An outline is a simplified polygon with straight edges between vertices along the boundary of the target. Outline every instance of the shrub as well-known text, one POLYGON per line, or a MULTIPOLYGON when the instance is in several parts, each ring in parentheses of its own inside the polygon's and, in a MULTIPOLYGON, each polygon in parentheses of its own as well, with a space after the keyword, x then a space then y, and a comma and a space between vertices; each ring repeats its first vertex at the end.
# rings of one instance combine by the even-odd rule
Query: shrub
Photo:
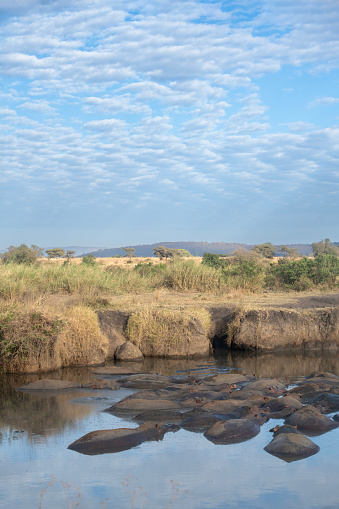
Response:
POLYGON ((238 257, 240 258, 235 258, 223 270, 223 275, 226 282, 229 287, 240 288, 255 291, 261 289, 264 283, 264 267, 255 261, 255 259, 246 258, 238 257))
POLYGON ((26 244, 21 244, 19 247, 11 246, 7 249, 9 250, 1 256, 4 263, 9 263, 24 264, 28 265, 33 264, 37 261, 38 257, 42 256, 43 250, 37 246, 33 245, 29 248, 26 244))
POLYGON ((202 264, 216 269, 221 268, 228 266, 228 261, 224 257, 220 257, 220 255, 219 254, 209 253, 205 252, 202 259, 202 264))
POLYGON ((314 285, 320 285, 329 287, 333 287, 336 283, 337 277, 339 274, 339 258, 334 255, 319 255, 314 259, 304 257, 300 260, 279 259, 278 264, 271 264, 267 280, 267 284, 272 284, 275 279, 277 285, 287 288, 299 291, 310 289, 314 285))
POLYGON ((89 265, 95 265, 96 261, 96 259, 94 255, 90 254, 86 255, 87 256, 82 257, 82 263, 89 265))
POLYGON ((251 249, 255 252, 256 252, 265 258, 266 258, 270 259, 274 257, 275 253, 275 247, 269 242, 267 242, 263 244, 256 245, 251 249))
POLYGON ((329 255, 339 256, 339 251, 338 247, 331 243, 329 239, 324 239, 326 240, 320 240, 322 241, 316 243, 312 243, 312 250, 315 257, 326 254, 329 255))

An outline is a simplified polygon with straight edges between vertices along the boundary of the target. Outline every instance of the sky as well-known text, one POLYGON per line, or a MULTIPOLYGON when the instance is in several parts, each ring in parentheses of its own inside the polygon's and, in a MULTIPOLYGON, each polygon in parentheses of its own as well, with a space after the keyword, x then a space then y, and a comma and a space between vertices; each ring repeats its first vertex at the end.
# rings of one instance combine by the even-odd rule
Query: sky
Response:
POLYGON ((241 0, 237 1, 163 0, 0 0, 0 248, 23 243, 43 246, 62 246, 73 245, 111 247, 167 241, 218 241, 254 244, 268 241, 278 244, 314 242, 324 238, 339 241, 337 221, 339 209, 339 14, 338 0, 241 0))

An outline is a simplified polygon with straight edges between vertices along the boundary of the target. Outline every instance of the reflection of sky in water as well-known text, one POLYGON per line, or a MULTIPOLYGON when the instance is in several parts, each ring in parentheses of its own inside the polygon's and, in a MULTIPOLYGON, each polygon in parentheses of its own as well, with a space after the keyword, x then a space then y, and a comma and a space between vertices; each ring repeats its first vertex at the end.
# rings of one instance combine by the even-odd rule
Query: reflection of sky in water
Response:
MULTIPOLYGON (((318 454, 307 459, 289 464, 266 453, 263 449, 272 438, 268 430, 274 425, 274 420, 265 425, 258 436, 246 443, 224 446, 217 446, 206 440, 202 435, 181 430, 176 433, 168 433, 163 441, 144 443, 140 447, 120 453, 95 456, 86 456, 67 449, 69 444, 87 432, 94 430, 137 425, 96 410, 109 406, 111 402, 102 401, 93 407, 93 412, 77 422, 75 427, 69 426, 59 433, 31 440, 27 432, 14 435, 15 439, 7 440, 8 434, 5 429, 0 451, 1 484, 0 489, 0 506, 6 508, 23 506, 28 509, 39 508, 40 495, 51 479, 55 479, 44 495, 42 507, 50 509, 67 507, 67 495, 69 500, 81 493, 80 508, 101 508, 104 501, 106 509, 115 507, 125 509, 145 507, 158 509, 167 507, 173 495, 171 480, 178 484, 179 492, 171 507, 198 509, 215 509, 228 507, 247 508, 300 508, 339 507, 339 490, 337 477, 339 470, 339 429, 311 439, 322 448, 318 454), (139 485, 143 488, 133 503, 133 490, 139 491, 139 485), (66 496, 63 483, 71 484, 66 496), (128 484, 125 488, 122 483, 127 480, 128 484)), ((117 393, 110 393, 111 397, 117 398, 117 393)), ((84 403, 76 403, 83 408, 84 403)))
MULTIPOLYGON (((95 456, 86 456, 67 449, 68 445, 89 431, 122 427, 137 427, 136 423, 126 421, 101 411, 134 391, 77 391, 51 396, 25 395, 9 410, 3 406, 0 415, 0 508, 24 507, 28 509, 38 509, 42 493, 42 509, 61 509, 75 506, 77 494, 81 494, 79 509, 96 509, 167 508, 177 488, 179 492, 169 507, 191 509, 222 509, 226 508, 257 509, 315 508, 332 509, 339 507, 339 487, 338 483, 339 461, 339 429, 311 439, 322 448, 318 454, 307 459, 289 464, 266 453, 263 449, 273 437, 269 431, 276 421, 271 421, 264 426, 258 436, 245 443, 225 446, 211 444, 201 435, 183 430, 165 435, 163 441, 145 443, 138 447, 121 453, 95 456), (85 396, 110 398, 96 402, 80 400, 85 396), (26 430, 15 434, 14 430, 26 430), (70 402, 76 397, 78 402, 70 402)), ((337 355, 329 358, 309 358, 289 357, 287 361, 277 356, 232 358, 232 366, 242 365, 247 372, 256 372, 262 376, 281 376, 298 377, 316 370, 339 372, 337 355)), ((204 361, 192 362, 190 368, 204 367, 204 361)), ((188 369, 183 361, 175 369, 188 369)), ((206 367, 215 367, 214 361, 209 361, 206 367)), ((162 372, 161 366, 152 368, 162 372)), ((224 360, 219 367, 226 368, 224 360)))

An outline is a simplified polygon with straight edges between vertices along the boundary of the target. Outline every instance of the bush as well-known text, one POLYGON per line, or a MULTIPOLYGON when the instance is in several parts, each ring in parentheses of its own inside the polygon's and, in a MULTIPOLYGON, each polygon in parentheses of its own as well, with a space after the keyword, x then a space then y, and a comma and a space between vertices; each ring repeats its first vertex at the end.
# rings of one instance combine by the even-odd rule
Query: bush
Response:
POLYGON ((315 257, 322 255, 330 255, 339 256, 339 251, 338 247, 331 243, 329 239, 324 239, 326 240, 320 240, 322 241, 316 243, 312 243, 312 250, 315 257))
POLYGON ((37 261, 38 257, 42 256, 43 250, 37 246, 33 245, 29 248, 26 244, 21 244, 19 247, 11 246, 7 249, 9 250, 1 256, 3 263, 9 263, 24 264, 28 265, 33 264, 37 261))
POLYGON ((315 259, 305 258, 298 260, 279 259, 278 264, 271 264, 270 270, 267 279, 267 284, 272 285, 275 279, 275 284, 286 288, 301 291, 309 289, 315 285, 321 285, 327 287, 332 287, 336 285, 337 277, 339 274, 339 260, 337 256, 333 255, 318 255, 315 259))
POLYGON ((265 258, 272 259, 275 255, 275 247, 269 242, 267 242, 263 244, 255 245, 252 249, 253 251, 259 254, 265 258))
POLYGON ((89 265, 95 265, 96 261, 96 259, 94 255, 90 254, 86 255, 87 256, 82 257, 82 263, 89 265))
POLYGON ((223 271, 223 273, 225 280, 230 287, 246 289, 253 291, 261 289, 264 283, 264 267, 255 261, 255 259, 245 258, 240 257, 238 258, 234 258, 230 264, 223 271))
POLYGON ((205 265, 216 269, 223 268, 228 266, 228 261, 223 257, 219 257, 222 255, 211 253, 207 253, 206 251, 203 256, 202 261, 202 265, 205 265))

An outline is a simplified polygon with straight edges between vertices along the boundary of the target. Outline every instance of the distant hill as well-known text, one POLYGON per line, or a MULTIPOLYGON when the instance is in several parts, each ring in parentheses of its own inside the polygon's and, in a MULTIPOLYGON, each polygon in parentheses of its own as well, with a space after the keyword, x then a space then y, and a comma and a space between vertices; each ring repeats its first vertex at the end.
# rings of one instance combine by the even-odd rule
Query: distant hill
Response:
MULTIPOLYGON (((188 241, 186 242, 161 242, 153 244, 128 246, 123 247, 135 248, 134 255, 141 257, 148 257, 153 256, 153 248, 160 246, 165 246, 171 248, 187 249, 193 256, 202 256, 206 252, 220 254, 229 254, 238 249, 252 249, 253 245, 242 244, 238 243, 212 242, 213 243, 188 241)), ((91 254, 97 257, 105 258, 120 255, 125 255, 125 251, 121 248, 107 248, 89 252, 85 254, 91 254)), ((312 253, 312 249, 311 244, 287 244, 287 247, 292 248, 297 248, 301 255, 308 255, 312 253)), ((283 253, 279 249, 281 245, 276 245, 276 255, 281 257, 283 253)))
POLYGON ((103 248, 98 247, 93 247, 73 246, 63 246, 55 245, 51 246, 42 248, 45 250, 52 249, 56 247, 60 247, 62 249, 66 252, 67 250, 71 251, 75 251, 75 257, 87 254, 91 252, 95 252, 103 248))

